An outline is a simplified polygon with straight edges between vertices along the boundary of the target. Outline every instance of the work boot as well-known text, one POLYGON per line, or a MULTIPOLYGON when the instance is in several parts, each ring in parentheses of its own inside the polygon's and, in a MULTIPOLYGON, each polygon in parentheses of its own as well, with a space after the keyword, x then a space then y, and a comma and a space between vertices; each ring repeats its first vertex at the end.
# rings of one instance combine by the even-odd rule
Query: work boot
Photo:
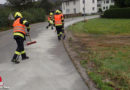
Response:
POLYGON ((61 39, 61 37, 59 35, 58 38, 59 42, 61 39))
POLYGON ((18 60, 14 59, 10 60, 16 64, 19 64, 21 62, 18 60))
POLYGON ((24 60, 29 59, 29 57, 27 56, 21 59, 24 60))
POLYGON ((26 54, 22 54, 22 60, 30 59, 28 58, 30 57, 26 56, 26 54))
POLYGON ((13 58, 14 59, 10 60, 16 64, 20 63, 20 61, 18 61, 19 57, 19 56, 20 55, 14 54, 13 58))
POLYGON ((65 40, 66 35, 64 33, 63 38, 65 40))

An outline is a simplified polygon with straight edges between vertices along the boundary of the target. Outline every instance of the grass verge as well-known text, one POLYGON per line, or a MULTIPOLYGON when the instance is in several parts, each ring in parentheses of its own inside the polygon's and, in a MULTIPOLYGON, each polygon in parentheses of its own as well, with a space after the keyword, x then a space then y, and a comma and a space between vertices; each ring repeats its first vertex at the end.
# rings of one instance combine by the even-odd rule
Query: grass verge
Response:
POLYGON ((94 19, 92 20, 88 20, 88 22, 80 22, 68 28, 71 29, 74 35, 77 39, 76 41, 71 40, 71 42, 70 42, 73 47, 73 51, 74 50, 79 54, 80 60, 81 65, 85 68, 86 68, 86 70, 91 79, 98 85, 96 86, 102 90, 130 90, 130 29, 129 31, 130 26, 130 24, 129 26, 130 20, 128 19, 94 19))

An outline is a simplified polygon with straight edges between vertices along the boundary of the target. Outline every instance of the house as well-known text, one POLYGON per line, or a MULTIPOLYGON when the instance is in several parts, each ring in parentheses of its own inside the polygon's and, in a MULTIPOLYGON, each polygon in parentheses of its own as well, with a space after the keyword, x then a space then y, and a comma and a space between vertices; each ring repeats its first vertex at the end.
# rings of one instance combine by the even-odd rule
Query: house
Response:
POLYGON ((62 0, 62 10, 64 14, 75 14, 79 13, 84 14, 85 13, 86 14, 90 14, 98 12, 97 11, 97 0, 62 0))
POLYGON ((112 0, 62 0, 62 8, 63 14, 79 14, 77 13, 86 14, 90 14, 97 13, 101 7, 102 11, 104 11, 110 8, 111 5, 114 5, 114 1, 112 0))
POLYGON ((111 8, 109 7, 114 5, 114 0, 97 0, 97 4, 98 12, 100 8, 103 12, 104 11, 109 9, 111 8))

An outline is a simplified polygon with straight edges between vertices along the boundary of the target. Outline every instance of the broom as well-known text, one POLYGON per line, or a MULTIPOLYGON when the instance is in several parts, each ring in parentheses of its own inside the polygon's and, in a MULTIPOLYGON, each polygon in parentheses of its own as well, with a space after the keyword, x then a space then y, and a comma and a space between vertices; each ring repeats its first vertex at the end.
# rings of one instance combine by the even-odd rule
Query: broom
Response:
POLYGON ((27 45, 30 45, 36 43, 36 41, 32 41, 30 35, 31 34, 28 34, 30 41, 31 42, 27 42, 27 45))

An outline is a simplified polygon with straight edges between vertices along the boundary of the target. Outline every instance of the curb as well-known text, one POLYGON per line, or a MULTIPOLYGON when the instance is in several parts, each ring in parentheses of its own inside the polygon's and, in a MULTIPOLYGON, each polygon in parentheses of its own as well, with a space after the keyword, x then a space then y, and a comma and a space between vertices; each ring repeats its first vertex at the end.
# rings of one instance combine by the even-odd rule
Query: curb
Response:
MULTIPOLYGON (((83 80, 87 86, 88 86, 89 90, 100 90, 98 89, 97 89, 96 85, 94 83, 89 77, 86 71, 81 65, 78 59, 76 59, 73 55, 72 57, 72 53, 78 54, 75 52, 70 50, 68 43, 68 39, 70 38, 74 39, 74 36, 73 38, 72 33, 67 30, 68 25, 65 29, 66 29, 65 32, 66 30, 67 36, 65 40, 62 40, 63 45, 65 49, 73 64, 80 75, 83 80), (70 36, 69 34, 70 32, 70 36), (70 53, 70 51, 71 51, 71 52, 70 53)), ((76 55, 75 54, 75 56, 76 56, 76 55)))

